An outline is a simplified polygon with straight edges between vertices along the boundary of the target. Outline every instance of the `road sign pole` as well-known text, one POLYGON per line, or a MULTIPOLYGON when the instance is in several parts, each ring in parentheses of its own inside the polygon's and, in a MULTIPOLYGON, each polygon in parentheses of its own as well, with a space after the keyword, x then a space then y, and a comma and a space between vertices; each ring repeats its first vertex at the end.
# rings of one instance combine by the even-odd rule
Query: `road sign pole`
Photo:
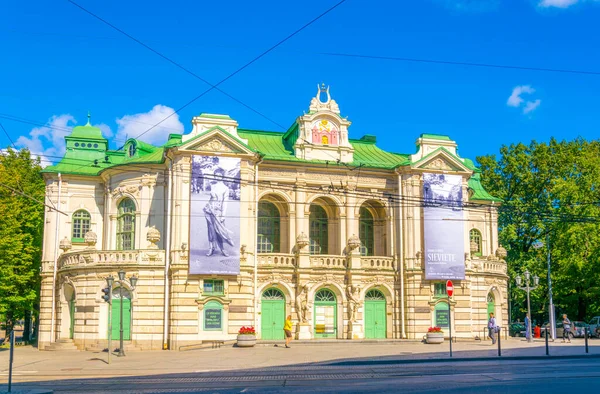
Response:
POLYGON ((452 336, 451 317, 450 300, 450 296, 448 296, 448 313, 449 333, 450 352, 450 357, 452 357, 452 336))
POLYGON ((453 284, 451 280, 447 280, 446 285, 446 290, 448 298, 448 315, 449 333, 450 353, 450 357, 452 357, 452 341, 451 314, 451 310, 450 299, 453 294, 453 284))

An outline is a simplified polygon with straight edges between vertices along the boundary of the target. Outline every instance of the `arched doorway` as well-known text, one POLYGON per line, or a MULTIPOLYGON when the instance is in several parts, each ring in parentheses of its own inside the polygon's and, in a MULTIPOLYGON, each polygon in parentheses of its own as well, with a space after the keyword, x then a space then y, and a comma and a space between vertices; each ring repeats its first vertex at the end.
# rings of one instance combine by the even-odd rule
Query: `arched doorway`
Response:
POLYGON ((487 298, 487 314, 488 318, 490 313, 495 313, 495 298, 492 292, 489 292, 487 298))
POLYGON ((315 338, 337 338, 337 306, 335 294, 330 289, 320 289, 315 295, 315 311, 314 316, 315 338))
POLYGON ((381 291, 374 289, 370 289, 365 296, 365 338, 370 339, 386 339, 386 302, 385 297, 381 291))
POLYGON ((263 292, 261 304, 261 339, 266 340, 279 340, 284 339, 284 334, 283 330, 285 318, 285 298, 283 294, 280 290, 273 288, 269 288, 263 292))
POLYGON ((131 340, 131 293, 128 289, 121 287, 117 287, 113 289, 112 296, 112 340, 120 340, 121 304, 123 304, 123 340, 131 340))

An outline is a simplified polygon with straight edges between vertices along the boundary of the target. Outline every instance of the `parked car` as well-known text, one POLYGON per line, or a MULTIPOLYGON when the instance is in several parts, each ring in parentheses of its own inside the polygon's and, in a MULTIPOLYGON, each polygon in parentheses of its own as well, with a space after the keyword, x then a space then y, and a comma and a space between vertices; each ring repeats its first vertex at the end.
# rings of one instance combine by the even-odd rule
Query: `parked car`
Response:
MULTIPOLYGON (((581 321, 572 321, 571 328, 569 334, 569 338, 583 338, 585 335, 584 329, 587 328, 590 333, 590 327, 588 323, 581 321)), ((557 323, 556 334, 558 338, 562 338, 564 330, 561 323, 557 323)))
POLYGON ((509 324, 509 336, 516 337, 524 337, 525 335, 525 328, 524 323, 520 322, 514 322, 509 324))
POLYGON ((600 316, 596 316, 591 319, 589 323, 591 335, 595 337, 600 337, 600 316))

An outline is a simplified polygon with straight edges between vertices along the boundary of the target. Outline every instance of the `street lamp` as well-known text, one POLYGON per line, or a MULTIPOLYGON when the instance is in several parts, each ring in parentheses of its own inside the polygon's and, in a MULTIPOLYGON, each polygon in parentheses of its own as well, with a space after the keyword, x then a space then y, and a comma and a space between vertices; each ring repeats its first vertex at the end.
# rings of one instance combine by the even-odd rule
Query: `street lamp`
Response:
MULTIPOLYGON (((539 277, 536 275, 533 276, 533 286, 530 286, 531 275, 527 269, 524 273, 525 281, 525 286, 521 286, 522 284, 522 279, 519 274, 515 279, 518 288, 527 292, 527 313, 529 317, 529 321, 530 327, 526 329, 531 330, 531 319, 530 296, 530 291, 534 290, 538 287, 539 283, 539 277)), ((532 342, 531 332, 529 332, 527 336, 527 341, 532 342)))
MULTIPOLYGON (((126 275, 125 271, 121 269, 118 273, 119 280, 115 281, 119 283, 120 305, 120 343, 118 357, 122 357, 125 356, 124 350, 123 339, 123 284, 126 280, 125 275, 126 275)), ((135 289, 138 279, 135 275, 129 278, 130 287, 132 291, 135 289)), ((115 280, 111 276, 107 278, 107 283, 111 283, 115 280)))
MULTIPOLYGON (((548 285, 549 307, 549 321, 551 337, 554 341, 556 338, 556 328, 554 308, 553 299, 552 287, 551 274, 551 264, 550 241, 550 235, 549 230, 546 234, 546 241, 547 263, 547 275, 548 285)), ((543 247, 543 243, 539 241, 532 246, 536 249, 543 247)))

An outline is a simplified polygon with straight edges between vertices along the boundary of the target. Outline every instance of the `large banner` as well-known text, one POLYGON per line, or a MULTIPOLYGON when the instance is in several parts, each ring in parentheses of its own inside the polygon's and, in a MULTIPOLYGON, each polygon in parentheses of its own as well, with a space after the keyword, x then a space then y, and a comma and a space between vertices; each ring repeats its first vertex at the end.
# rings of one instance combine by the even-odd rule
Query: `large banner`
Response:
POLYGON ((240 269, 240 159, 197 155, 192 158, 190 237, 190 274, 208 274, 239 275, 240 269))
POLYGON ((462 205, 462 177, 457 175, 435 174, 424 173, 423 177, 424 181, 424 237, 425 259, 425 279, 430 280, 442 280, 455 279, 460 280, 465 278, 464 249, 464 221, 462 205))

